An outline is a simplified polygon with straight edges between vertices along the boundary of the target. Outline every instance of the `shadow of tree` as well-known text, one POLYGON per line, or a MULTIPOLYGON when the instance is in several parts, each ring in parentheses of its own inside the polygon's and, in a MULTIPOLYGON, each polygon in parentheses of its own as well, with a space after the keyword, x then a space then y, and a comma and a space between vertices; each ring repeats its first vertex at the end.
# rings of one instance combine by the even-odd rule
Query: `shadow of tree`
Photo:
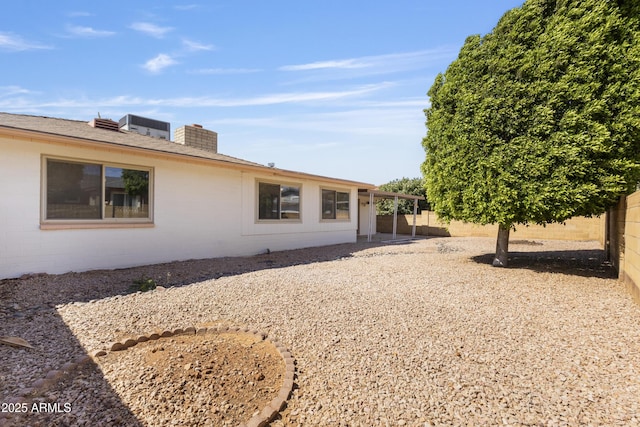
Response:
MULTIPOLYGON (((566 250, 564 251, 535 251, 509 252, 508 263, 508 268, 513 269, 527 269, 539 272, 546 272, 587 277, 594 277, 611 279, 617 277, 617 272, 606 259, 606 253, 602 250, 566 250)), ((494 253, 473 256, 472 261, 482 264, 492 264, 494 253)))

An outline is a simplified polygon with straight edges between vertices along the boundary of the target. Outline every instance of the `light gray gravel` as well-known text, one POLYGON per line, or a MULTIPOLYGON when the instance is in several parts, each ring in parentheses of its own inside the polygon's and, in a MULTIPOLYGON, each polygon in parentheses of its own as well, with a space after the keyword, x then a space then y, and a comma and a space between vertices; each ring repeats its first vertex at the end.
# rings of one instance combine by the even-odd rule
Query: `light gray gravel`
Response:
MULTIPOLYGON (((512 242, 512 268, 498 269, 489 266, 495 243, 493 239, 469 238, 442 238, 415 241, 404 245, 353 244, 275 253, 248 258, 233 258, 166 264, 135 269, 36 277, 0 282, 0 335, 17 335, 34 344, 35 351, 0 346, 0 402, 4 402, 69 360, 98 349, 121 337, 211 322, 223 322, 257 329, 288 346, 297 362, 296 388, 285 411, 272 425, 336 426, 511 425, 640 425, 640 311, 605 264, 597 242, 512 242), (162 285, 183 284, 163 290, 121 296, 135 278, 152 276, 162 285)), ((125 404, 112 395, 101 410, 92 389, 110 394, 108 385, 88 373, 68 387, 75 392, 73 410, 83 414, 77 423, 127 419, 125 404)))

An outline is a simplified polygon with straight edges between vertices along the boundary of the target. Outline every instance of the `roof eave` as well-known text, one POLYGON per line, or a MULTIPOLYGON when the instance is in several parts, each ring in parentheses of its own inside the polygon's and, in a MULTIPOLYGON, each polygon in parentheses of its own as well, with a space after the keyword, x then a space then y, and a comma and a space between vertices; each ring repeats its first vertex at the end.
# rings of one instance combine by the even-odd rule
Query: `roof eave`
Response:
POLYGON ((253 164, 201 157, 191 154, 179 153, 144 147, 136 147, 115 142, 95 140, 46 132, 18 128, 0 125, 0 133, 8 136, 23 139, 28 139, 44 143, 69 144, 93 148, 97 146, 107 149, 112 149, 116 148, 127 153, 143 153, 147 155, 151 154, 160 158, 175 158, 189 161, 216 165, 222 168, 256 172, 267 175, 301 179, 309 179, 336 184, 352 186, 367 189, 374 189, 375 185, 372 184, 317 175, 253 164))
POLYGON ((405 199, 418 200, 425 200, 427 199, 423 196, 414 195, 408 194, 391 192, 383 191, 375 189, 367 189, 369 190, 359 192, 359 196, 369 196, 373 193, 374 198, 394 198, 396 197, 405 199))

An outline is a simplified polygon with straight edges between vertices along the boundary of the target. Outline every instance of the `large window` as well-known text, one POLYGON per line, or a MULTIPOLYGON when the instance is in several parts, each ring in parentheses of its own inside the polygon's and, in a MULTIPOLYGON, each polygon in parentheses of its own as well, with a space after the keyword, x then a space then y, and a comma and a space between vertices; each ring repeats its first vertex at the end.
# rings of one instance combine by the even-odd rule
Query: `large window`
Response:
POLYGON ((292 185, 285 185, 262 182, 258 182, 258 220, 300 220, 300 187, 292 185))
POLYGON ((321 203, 322 209, 322 219, 324 220, 328 219, 347 220, 349 219, 349 213, 350 207, 349 205, 350 193, 323 189, 322 192, 322 199, 321 203))
POLYGON ((44 220, 151 220, 150 209, 150 192, 151 170, 144 168, 121 167, 113 165, 54 159, 46 159, 45 167, 44 220))

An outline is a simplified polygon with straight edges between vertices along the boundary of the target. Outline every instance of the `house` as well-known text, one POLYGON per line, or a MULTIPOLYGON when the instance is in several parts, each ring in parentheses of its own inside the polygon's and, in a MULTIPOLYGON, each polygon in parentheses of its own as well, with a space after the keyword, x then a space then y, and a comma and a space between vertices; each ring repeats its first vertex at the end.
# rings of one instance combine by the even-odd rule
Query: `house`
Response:
POLYGON ((172 142, 162 133, 150 134, 156 120, 140 118, 145 126, 135 129, 127 116, 126 124, 99 118, 88 122, 46 117, 0 113, 0 279, 42 272, 51 273, 118 268, 178 260, 251 255, 265 252, 356 241, 357 235, 371 233, 366 224, 359 227, 360 220, 369 218, 369 204, 357 194, 376 189, 370 184, 279 169, 220 154, 217 149, 217 134, 198 125, 179 127, 172 142))

